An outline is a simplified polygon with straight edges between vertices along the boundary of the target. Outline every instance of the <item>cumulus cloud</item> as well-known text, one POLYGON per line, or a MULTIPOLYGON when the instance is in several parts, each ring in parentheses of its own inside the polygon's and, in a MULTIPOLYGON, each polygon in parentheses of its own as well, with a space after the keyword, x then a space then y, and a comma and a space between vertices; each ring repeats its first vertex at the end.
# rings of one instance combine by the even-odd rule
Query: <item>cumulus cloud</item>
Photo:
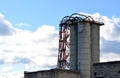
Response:
POLYGON ((5 74, 0 75, 0 78, 14 78, 12 77, 17 78, 24 78, 23 73, 17 72, 19 71, 16 71, 12 72, 5 74))
MULTIPOLYGON (((81 13, 83 14, 93 16, 94 18, 101 18, 104 23, 104 25, 100 27, 100 37, 104 38, 105 40, 112 41, 116 41, 120 42, 120 33, 119 35, 120 31, 120 18, 114 16, 110 18, 109 18, 106 16, 101 15, 98 13, 91 14, 85 13, 81 13)), ((97 20, 100 21, 101 23, 101 20, 97 20)), ((95 19, 95 20, 96 20, 97 19, 95 19)))
POLYGON ((120 44, 120 33, 119 35, 120 31, 120 18, 117 18, 113 16, 112 18, 108 18, 107 16, 103 16, 98 13, 96 13, 92 15, 99 18, 102 18, 104 21, 104 25, 100 27, 100 45, 101 57, 100 58, 101 62, 113 61, 117 61, 120 60, 120 52, 119 50, 120 46, 119 48, 120 44))
POLYGON ((91 14, 85 13, 81 13, 83 14, 92 16, 95 21, 97 20, 97 21, 104 22, 104 25, 100 27, 100 37, 106 39, 104 40, 112 41, 116 41, 120 42, 120 33, 119 35, 120 31, 120 18, 114 16, 110 18, 109 18, 106 16, 101 15, 98 13, 91 14), (97 19, 98 17, 98 20, 97 19), (100 19, 101 19, 101 20, 100 21, 100 19))
POLYGON ((0 13, 0 35, 11 35, 15 33, 15 29, 13 28, 11 23, 7 20, 4 19, 4 15, 0 13))
POLYGON ((106 17, 108 16, 103 16, 98 13, 96 13, 92 15, 99 18, 102 18, 104 21, 103 20, 104 24, 104 25, 100 27, 100 37, 104 38, 106 40, 112 41, 116 41, 120 42, 120 33, 119 35, 120 31, 120 18, 112 16, 114 17, 110 18, 106 17))
POLYGON ((22 23, 17 24, 18 27, 27 26, 27 27, 30 26, 29 24, 21 22, 22 23))
MULTIPOLYGON (((7 70, 12 70, 16 68, 14 67, 5 66, 3 65, 10 64, 22 64, 24 68, 22 71, 30 71, 39 70, 48 69, 56 67, 58 50, 58 30, 56 30, 54 26, 47 25, 43 25, 38 28, 35 32, 31 32, 30 30, 24 30, 18 29, 12 26, 12 25, 7 19, 6 21, 3 14, 0 14, 0 56, 0 66, 1 64, 0 69, 3 69, 4 73, 7 70)), ((118 50, 119 46, 120 38, 119 31, 120 33, 120 25, 119 27, 120 22, 120 18, 114 18, 116 17, 108 18, 107 16, 103 16, 98 13, 96 13, 92 16, 101 17, 105 20, 105 25, 100 27, 100 34, 101 42, 100 40, 101 52, 101 62, 117 60, 120 60, 120 54, 118 50)), ((21 78, 24 76, 19 72, 14 72, 11 74, 7 74, 10 77, 8 78, 12 78, 13 76, 13 74, 15 78, 21 78)), ((3 74, 0 78, 4 78, 4 77, 6 74, 3 74)), ((20 24, 23 25, 25 24, 20 24)))
POLYGON ((4 64, 5 63, 4 59, 0 59, 0 65, 4 64))
POLYGON ((9 67, 5 67, 1 69, 1 72, 6 72, 11 71, 13 67, 11 66, 7 66, 9 67))
MULTIPOLYGON (((120 31, 120 18, 116 17, 112 16, 114 17, 109 18, 106 16, 101 15, 98 13, 90 14, 86 13, 82 13, 82 14, 89 15, 94 17, 95 20, 95 18, 99 18, 103 19, 102 22, 103 20, 104 24, 103 26, 100 26, 100 46, 101 58, 100 56, 101 62, 113 61, 120 60, 120 50, 119 52, 120 44, 120 33, 119 35, 120 31)), ((100 21, 101 21, 101 20, 97 20, 100 21)))
MULTIPOLYGON (((56 67, 57 60, 58 46, 58 32, 55 28, 54 26, 47 25, 43 25, 38 28, 35 32, 31 32, 30 30, 23 30, 13 27, 11 23, 7 20, 5 19, 3 14, 0 14, 0 56, 0 69, 2 69, 1 71, 3 72, 1 78, 4 78, 4 76, 9 76, 9 78, 12 78, 13 75, 17 77, 14 78, 19 78, 24 77, 19 74, 14 72, 12 76, 12 74, 5 73, 7 72, 11 73, 10 70, 15 71, 21 71, 18 73, 25 71, 29 71, 38 70, 54 68, 56 67), (17 69, 19 68, 15 66, 15 67, 11 65, 17 65, 22 64, 24 69, 17 69), (7 66, 10 65, 12 66, 7 66)), ((25 25, 23 23, 19 25, 25 25)))
POLYGON ((110 19, 106 17, 102 17, 105 19, 105 26, 103 27, 101 27, 101 37, 105 38, 107 40, 115 41, 119 41, 120 43, 120 33, 119 35, 120 31, 120 18, 117 18, 113 17, 110 19))
POLYGON ((105 53, 101 53, 101 55, 100 62, 104 62, 113 61, 120 61, 120 54, 118 53, 111 52, 107 53, 103 52, 105 53))
POLYGON ((109 52, 120 53, 119 49, 120 47, 120 42, 116 41, 106 40, 103 38, 101 38, 102 43, 101 44, 100 51, 103 52, 107 52, 108 53, 109 52))
POLYGON ((55 66, 57 62, 56 56, 57 56, 58 40, 57 36, 58 32, 57 34, 58 31, 56 31, 54 26, 44 25, 40 27, 34 32, 31 32, 26 30, 25 32, 25 30, 23 31, 19 30, 16 34, 9 36, 1 36, 0 39, 0 49, 1 53, 0 53, 2 56, 0 58, 0 64, 10 63, 13 64, 17 63, 30 64, 34 63, 34 65, 41 66, 41 67, 46 65, 46 67, 53 66, 51 65, 55 66), (53 49, 54 47, 54 51, 53 49))

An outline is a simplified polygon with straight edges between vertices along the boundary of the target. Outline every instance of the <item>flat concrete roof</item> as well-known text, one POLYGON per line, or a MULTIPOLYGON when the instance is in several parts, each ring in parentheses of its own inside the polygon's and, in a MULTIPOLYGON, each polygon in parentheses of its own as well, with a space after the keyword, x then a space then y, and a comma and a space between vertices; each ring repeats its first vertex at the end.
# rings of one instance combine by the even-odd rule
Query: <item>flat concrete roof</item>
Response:
POLYGON ((80 74, 80 72, 78 71, 76 71, 64 69, 53 68, 55 69, 45 70, 33 71, 32 72, 28 71, 24 71, 24 73, 32 73, 45 72, 51 72, 51 71, 55 72, 59 71, 58 72, 60 71, 64 71, 72 73, 76 73, 80 74))
POLYGON ((97 65, 106 64, 120 64, 120 61, 110 61, 106 62, 102 62, 96 63, 93 65, 97 65))

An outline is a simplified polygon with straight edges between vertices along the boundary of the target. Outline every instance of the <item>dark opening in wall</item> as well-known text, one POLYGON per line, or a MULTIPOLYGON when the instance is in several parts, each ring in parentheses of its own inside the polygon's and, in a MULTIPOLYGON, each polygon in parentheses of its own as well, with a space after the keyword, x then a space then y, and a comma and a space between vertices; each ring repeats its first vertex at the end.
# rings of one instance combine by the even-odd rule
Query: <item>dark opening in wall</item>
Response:
POLYGON ((105 78, 103 77, 95 77, 98 78, 105 78))
POLYGON ((94 72, 94 75, 97 75, 97 72, 94 72))
POLYGON ((119 69, 118 74, 120 74, 120 70, 119 69))

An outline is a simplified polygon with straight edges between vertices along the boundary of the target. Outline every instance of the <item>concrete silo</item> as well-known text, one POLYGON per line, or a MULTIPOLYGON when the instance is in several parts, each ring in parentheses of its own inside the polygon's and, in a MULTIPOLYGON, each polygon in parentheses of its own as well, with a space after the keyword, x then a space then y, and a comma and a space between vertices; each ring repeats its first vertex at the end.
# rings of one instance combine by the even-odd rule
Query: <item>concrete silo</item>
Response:
MULTIPOLYGON (((102 19, 91 17, 93 16, 89 16, 82 14, 75 13, 70 16, 67 16, 62 20, 61 25, 64 27, 62 28, 67 28, 67 26, 70 31, 69 36, 70 34, 70 40, 69 44, 70 48, 70 60, 69 62, 71 71, 72 70, 78 71, 82 72, 79 74, 81 74, 81 78, 92 78, 93 71, 93 67, 92 67, 94 63, 98 63, 99 61, 99 27, 104 24, 102 19)), ((66 60, 66 61, 61 60, 61 61, 65 62, 60 64, 65 65, 67 60, 65 58, 64 60, 66 60)), ((63 67, 65 67, 64 65, 63 67)), ((64 53, 63 54, 64 56, 64 53)))
MULTIPOLYGON (((44 78, 93 78, 97 76, 98 75, 99 78, 102 78, 100 74, 98 74, 96 73, 101 73, 101 71, 108 71, 108 69, 99 70, 101 66, 102 67, 108 66, 105 64, 104 66, 104 62, 102 65, 99 65, 99 56, 100 58, 99 51, 99 27, 104 24, 102 19, 92 17, 92 16, 81 14, 75 13, 70 16, 65 16, 61 21, 59 27, 59 47, 57 68, 49 70, 44 70, 33 72, 24 72, 24 78, 44 78), (94 72, 94 77, 93 74, 93 70, 94 72), (69 70, 66 70, 67 69, 69 70)), ((119 74, 120 71, 115 69, 115 74, 117 70, 118 74, 119 74)), ((115 63, 115 65, 119 65, 117 64, 115 63)), ((110 63, 111 67, 114 67, 111 65, 110 63)), ((115 75, 113 76, 117 77, 115 75)), ((118 77, 120 76, 118 75, 117 75, 118 77)), ((108 74, 109 76, 109 73, 108 74)))

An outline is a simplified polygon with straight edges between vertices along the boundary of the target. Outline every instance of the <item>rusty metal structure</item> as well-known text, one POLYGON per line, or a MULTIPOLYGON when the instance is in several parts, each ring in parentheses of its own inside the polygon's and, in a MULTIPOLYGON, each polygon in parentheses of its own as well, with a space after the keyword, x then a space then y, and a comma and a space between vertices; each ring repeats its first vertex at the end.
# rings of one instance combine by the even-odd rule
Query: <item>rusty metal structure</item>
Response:
MULTIPOLYGON (((80 22, 85 21, 92 23, 96 23, 103 24, 103 20, 101 19, 92 17, 88 15, 76 13, 73 14, 69 16, 65 16, 61 21, 59 25, 59 47, 58 58, 57 67, 60 68, 65 69, 69 69, 70 68, 70 64, 69 60, 70 56, 70 32, 71 34, 70 30, 71 26, 76 25, 78 25, 80 22)), ((82 27, 81 26, 80 31, 82 31, 82 27)))
POLYGON ((67 68, 65 67, 69 68, 69 61, 67 60, 69 56, 69 50, 70 46, 69 43, 70 39, 69 41, 70 35, 70 30, 69 26, 70 28, 69 23, 71 21, 67 22, 64 20, 69 18, 69 16, 65 16, 67 17, 63 18, 59 26, 59 49, 58 58, 58 62, 57 67, 60 68, 67 68))

